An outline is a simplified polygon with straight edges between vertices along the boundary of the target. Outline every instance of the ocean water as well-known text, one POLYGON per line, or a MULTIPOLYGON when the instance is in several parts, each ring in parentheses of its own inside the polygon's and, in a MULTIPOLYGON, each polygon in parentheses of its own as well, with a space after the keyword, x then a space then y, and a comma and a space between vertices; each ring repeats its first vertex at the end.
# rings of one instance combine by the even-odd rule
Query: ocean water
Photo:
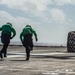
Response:
MULTIPOLYGON (((53 43, 41 42, 33 42, 34 44, 34 46, 49 46, 47 47, 52 46, 66 46, 66 44, 53 43)), ((10 45, 21 45, 23 44, 19 41, 12 41, 11 40, 10 45)), ((0 45, 2 45, 1 40, 0 41, 0 45)))
MULTIPOLYGON (((39 42, 35 43, 34 41, 34 46, 49 46, 47 47, 52 46, 66 46, 66 44, 62 44, 54 43, 43 43, 39 42)), ((22 45, 22 43, 20 42, 11 42, 10 45, 22 45)))

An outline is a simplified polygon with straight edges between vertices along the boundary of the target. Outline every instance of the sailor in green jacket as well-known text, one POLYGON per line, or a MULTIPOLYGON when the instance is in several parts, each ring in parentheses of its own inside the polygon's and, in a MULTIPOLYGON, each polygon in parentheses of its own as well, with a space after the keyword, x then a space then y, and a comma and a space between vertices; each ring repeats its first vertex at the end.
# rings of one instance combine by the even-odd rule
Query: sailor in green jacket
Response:
POLYGON ((10 38, 11 39, 16 35, 16 31, 15 30, 12 26, 12 24, 8 22, 9 23, 7 23, 1 27, 0 26, 0 31, 2 31, 1 36, 1 42, 3 43, 3 47, 1 51, 0 52, 0 57, 3 58, 2 54, 4 54, 4 57, 7 57, 7 49, 10 42, 10 38), (13 34, 12 35, 12 33, 13 33, 13 34))
POLYGON ((29 60, 30 55, 30 51, 33 50, 33 38, 32 40, 33 33, 37 42, 38 41, 36 32, 34 31, 30 25, 26 25, 26 27, 25 27, 20 35, 20 39, 23 45, 26 49, 26 60, 29 60))

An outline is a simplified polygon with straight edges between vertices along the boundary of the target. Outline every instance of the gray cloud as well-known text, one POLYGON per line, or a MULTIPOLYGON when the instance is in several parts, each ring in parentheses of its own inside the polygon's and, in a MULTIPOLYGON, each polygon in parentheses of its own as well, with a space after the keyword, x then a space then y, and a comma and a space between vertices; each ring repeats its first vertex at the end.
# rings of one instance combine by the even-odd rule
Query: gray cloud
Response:
MULTIPOLYGON (((12 8, 16 9, 20 9, 21 11, 26 12, 31 16, 31 18, 16 16, 18 17, 13 17, 13 15, 10 15, 12 14, 5 12, 7 11, 0 11, 0 25, 4 24, 9 21, 10 22, 12 23, 14 28, 16 29, 17 33, 16 37, 12 40, 16 40, 18 39, 19 41, 19 35, 22 30, 25 26, 27 24, 31 24, 32 26, 36 31, 38 35, 39 41, 40 42, 47 42, 51 43, 49 42, 53 43, 51 42, 56 43, 63 43, 61 42, 65 43, 68 31, 73 30, 74 26, 74 25, 71 24, 73 23, 71 19, 67 18, 68 15, 61 9, 55 8, 57 7, 50 8, 49 5, 53 3, 53 1, 59 5, 62 1, 62 5, 69 3, 72 3, 73 0, 18 0, 20 1, 16 0, 2 0, 0 3, 0 4, 4 4, 11 9, 12 8), (35 19, 37 19, 38 17, 38 21, 35 21, 35 19)), ((13 12, 14 14, 14 11, 13 12)))

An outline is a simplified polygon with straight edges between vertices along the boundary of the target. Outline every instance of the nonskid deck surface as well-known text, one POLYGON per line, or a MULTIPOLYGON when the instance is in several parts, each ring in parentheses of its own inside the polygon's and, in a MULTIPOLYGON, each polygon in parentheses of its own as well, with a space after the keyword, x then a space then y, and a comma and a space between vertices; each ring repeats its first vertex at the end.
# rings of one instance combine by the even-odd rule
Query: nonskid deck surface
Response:
POLYGON ((75 53, 70 53, 66 52, 66 48, 49 48, 51 49, 46 48, 40 49, 42 48, 37 48, 32 51, 31 50, 30 59, 29 61, 25 61, 26 57, 26 55, 24 49, 25 48, 20 48, 16 47, 16 49, 12 47, 11 49, 8 49, 7 58, 5 58, 2 60, 0 60, 0 75, 18 75, 16 74, 21 75, 75 75, 75 53))

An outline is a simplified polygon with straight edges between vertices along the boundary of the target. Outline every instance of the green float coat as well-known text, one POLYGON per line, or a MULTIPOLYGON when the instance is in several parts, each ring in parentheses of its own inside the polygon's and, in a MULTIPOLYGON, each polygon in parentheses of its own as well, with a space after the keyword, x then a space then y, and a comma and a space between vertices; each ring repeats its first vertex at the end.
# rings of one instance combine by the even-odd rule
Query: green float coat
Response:
POLYGON ((32 34, 33 36, 33 33, 36 39, 37 35, 35 31, 29 26, 26 26, 23 30, 21 34, 20 35, 20 39, 22 42, 22 36, 25 36, 27 34, 32 34))
POLYGON ((8 24, 6 24, 1 27, 0 28, 0 32, 1 30, 3 34, 11 34, 12 31, 13 33, 12 39, 16 34, 16 30, 15 32, 14 28, 12 28, 12 26, 8 24))

